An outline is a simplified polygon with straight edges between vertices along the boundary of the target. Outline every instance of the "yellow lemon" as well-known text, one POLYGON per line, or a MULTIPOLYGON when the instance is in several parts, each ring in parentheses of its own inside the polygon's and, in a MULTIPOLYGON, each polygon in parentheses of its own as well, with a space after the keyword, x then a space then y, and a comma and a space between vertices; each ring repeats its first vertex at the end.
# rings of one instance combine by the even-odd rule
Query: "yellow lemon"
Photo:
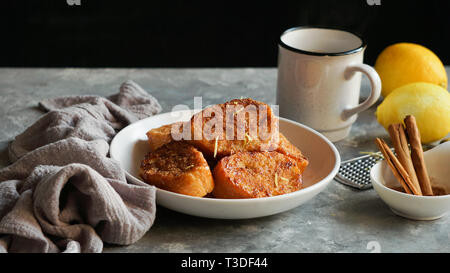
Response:
POLYGON ((395 89, 406 84, 414 82, 429 82, 447 89, 447 75, 444 66, 439 58, 430 50, 420 45, 411 43, 398 43, 388 47, 381 52, 376 61, 375 68, 379 75, 382 82, 382 95, 385 97, 395 89))
POLYGON ((376 112, 377 120, 386 130, 390 124, 397 123, 402 123, 404 118, 408 115, 414 115, 416 119, 418 128, 420 132, 422 143, 428 143, 443 139, 450 131, 450 93, 444 88, 434 84, 426 83, 411 83, 396 89, 390 93, 378 107, 376 112))

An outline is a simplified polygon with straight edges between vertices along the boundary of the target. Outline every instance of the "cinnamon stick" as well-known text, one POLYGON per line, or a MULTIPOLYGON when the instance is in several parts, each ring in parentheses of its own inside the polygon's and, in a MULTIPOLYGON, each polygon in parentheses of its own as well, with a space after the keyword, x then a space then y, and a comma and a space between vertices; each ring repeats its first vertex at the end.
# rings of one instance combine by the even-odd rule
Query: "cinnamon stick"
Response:
POLYGON ((427 170, 424 159, 423 152, 420 135, 417 125, 416 120, 414 116, 408 115, 404 120, 411 148, 411 156, 413 165, 417 175, 418 181, 420 185, 423 194, 430 196, 434 195, 433 192, 430 179, 427 170))
POLYGON ((406 193, 412 194, 419 195, 419 194, 413 186, 408 174, 401 164, 389 148, 387 144, 382 140, 376 137, 375 141, 377 145, 382 153, 387 163, 390 167, 394 175, 398 181, 404 189, 406 193))
POLYGON ((399 161, 408 174, 414 188, 416 192, 420 193, 422 196, 422 191, 417 177, 411 157, 405 132, 402 124, 391 124, 388 128, 389 133, 399 161))

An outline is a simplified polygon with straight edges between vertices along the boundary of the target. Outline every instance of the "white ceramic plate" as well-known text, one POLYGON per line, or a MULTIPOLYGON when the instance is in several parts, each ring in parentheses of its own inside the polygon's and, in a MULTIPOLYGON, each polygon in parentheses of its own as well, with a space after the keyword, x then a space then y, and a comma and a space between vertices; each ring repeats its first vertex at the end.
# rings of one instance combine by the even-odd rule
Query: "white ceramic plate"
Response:
MULTIPOLYGON (((224 219, 242 219, 266 216, 286 211, 296 207, 311 199, 325 188, 333 179, 337 173, 340 165, 340 156, 334 145, 321 134, 299 123, 282 118, 280 118, 280 131, 297 147, 308 157, 310 163, 303 175, 304 188, 295 192, 278 196, 252 199, 222 199, 194 197, 175 193, 157 188, 156 199, 158 204, 178 212, 201 217, 224 219)), ((114 159, 118 160, 127 173, 129 179, 136 179, 142 181, 138 174, 141 160, 148 151, 146 132, 151 129, 179 121, 189 120, 193 112, 188 110, 162 114, 147 118, 134 123, 121 130, 114 138, 110 146, 110 156, 114 159)))

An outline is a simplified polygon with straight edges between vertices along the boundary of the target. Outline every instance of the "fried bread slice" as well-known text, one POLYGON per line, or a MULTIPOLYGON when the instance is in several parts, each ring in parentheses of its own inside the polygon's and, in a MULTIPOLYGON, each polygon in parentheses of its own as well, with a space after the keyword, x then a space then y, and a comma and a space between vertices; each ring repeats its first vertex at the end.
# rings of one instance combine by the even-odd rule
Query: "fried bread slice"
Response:
POLYGON ((279 133, 279 144, 276 150, 278 152, 291 157, 297 160, 297 164, 299 168, 303 171, 308 166, 309 162, 308 160, 297 147, 296 147, 281 133, 279 133))
MULTIPOLYGON (((165 125, 158 128, 153 129, 149 130, 146 134, 148 138, 148 143, 150 148, 150 152, 154 151, 158 148, 172 141, 173 140, 172 135, 172 127, 179 129, 183 123, 184 122, 176 122, 176 123, 165 125)), ((182 129, 178 130, 179 131, 182 129)))
POLYGON ((140 170, 140 175, 144 181, 159 188, 178 193, 194 196, 202 197, 213 191, 214 183, 212 174, 207 162, 200 151, 185 142, 179 141, 174 141, 169 143, 165 144, 154 151, 147 154, 141 163, 140 170))
POLYGON ((274 116, 271 108, 267 104, 247 98, 245 99, 235 99, 222 104, 218 104, 207 108, 191 117, 191 125, 192 139, 190 143, 199 149, 208 157, 212 157, 218 159, 238 152, 255 151, 272 151, 276 149, 279 140, 278 135, 278 119, 274 116))
POLYGON ((302 189, 302 168, 298 166, 297 160, 289 156, 276 152, 240 152, 221 159, 214 169, 213 173, 215 182, 215 186, 213 190, 213 196, 217 198, 228 198, 232 199, 241 198, 256 198, 274 196, 289 193, 302 189))

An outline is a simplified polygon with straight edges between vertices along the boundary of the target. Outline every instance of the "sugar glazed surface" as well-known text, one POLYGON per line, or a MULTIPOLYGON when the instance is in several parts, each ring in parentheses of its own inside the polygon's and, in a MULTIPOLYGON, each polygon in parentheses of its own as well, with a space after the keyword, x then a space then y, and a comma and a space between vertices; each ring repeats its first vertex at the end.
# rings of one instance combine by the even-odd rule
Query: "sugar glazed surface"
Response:
POLYGON ((265 197, 284 194, 296 191, 302 188, 302 170, 294 159, 277 152, 242 152, 223 158, 214 169, 214 173, 215 185, 213 195, 218 198, 252 198, 265 197))
POLYGON ((194 196, 204 196, 212 191, 214 184, 210 169, 202 153, 193 146, 183 142, 171 142, 160 147, 156 150, 148 154, 141 163, 140 174, 143 179, 148 183, 153 185, 159 188, 183 194, 194 196))

